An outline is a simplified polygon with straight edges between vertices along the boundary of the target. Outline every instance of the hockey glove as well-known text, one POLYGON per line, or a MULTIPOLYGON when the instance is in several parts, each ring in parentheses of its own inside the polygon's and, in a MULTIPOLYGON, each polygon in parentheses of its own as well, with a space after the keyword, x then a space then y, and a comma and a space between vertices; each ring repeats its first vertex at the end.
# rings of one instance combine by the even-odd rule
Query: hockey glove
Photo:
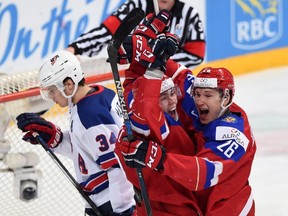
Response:
POLYGON ((143 139, 137 138, 136 138, 132 141, 128 141, 128 140, 125 136, 122 141, 121 150, 121 152, 123 155, 126 165, 132 168, 143 168, 147 166, 148 167, 153 170, 155 169, 158 170, 163 170, 163 162, 166 156, 166 152, 164 147, 152 141, 147 141, 143 139))
POLYGON ((44 140, 48 145, 50 148, 54 148, 58 146, 58 144, 62 141, 63 137, 63 135, 60 128, 48 121, 34 113, 23 113, 16 117, 17 123, 18 128, 24 132, 28 132, 21 138, 25 141, 29 142, 32 144, 38 144, 38 141, 33 137, 32 132, 37 132, 44 140))
POLYGON ((152 13, 146 16, 144 23, 139 25, 132 35, 127 36, 118 50, 118 64, 124 64, 133 63, 133 61, 139 62, 139 58, 141 53, 145 50, 148 45, 148 41, 154 44, 153 40, 157 38, 157 35, 161 33, 167 29, 169 25, 170 17, 170 13, 165 10, 159 12, 157 16, 152 13))
POLYGON ((118 56, 117 62, 120 64, 127 64, 131 63, 132 60, 133 46, 136 46, 136 44, 133 44, 132 39, 132 35, 128 35, 127 38, 126 36, 120 47, 118 50, 118 56))
POLYGON ((169 33, 164 34, 166 35, 166 49, 165 51, 167 55, 172 56, 175 54, 178 49, 180 42, 180 38, 175 34, 169 33))
POLYGON ((122 44, 118 50, 118 62, 119 64, 123 64, 134 63, 139 64, 140 58, 141 53, 147 48, 148 44, 148 42, 146 38, 140 35, 128 35, 124 40, 122 44))
POLYGON ((167 35, 162 34, 158 35, 156 40, 153 41, 143 52, 140 57, 140 64, 147 68, 159 69, 164 72, 166 71, 166 63, 169 58, 176 53, 180 41, 178 36, 170 33, 165 34, 167 35))
POLYGON ((151 39, 156 39, 157 35, 164 32, 165 31, 167 31, 169 27, 171 15, 169 11, 165 10, 162 10, 155 16, 154 12, 147 15, 143 23, 138 26, 134 33, 135 34, 141 35, 145 36, 148 40, 151 39))

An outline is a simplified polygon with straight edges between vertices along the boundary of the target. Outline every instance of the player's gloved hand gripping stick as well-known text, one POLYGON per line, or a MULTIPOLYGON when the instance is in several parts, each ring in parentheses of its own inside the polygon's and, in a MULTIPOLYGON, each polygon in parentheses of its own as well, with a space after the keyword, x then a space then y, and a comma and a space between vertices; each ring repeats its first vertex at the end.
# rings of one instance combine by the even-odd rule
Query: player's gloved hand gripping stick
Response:
MULTIPOLYGON (((118 50, 126 36, 138 25, 143 18, 144 18, 145 14, 143 10, 139 8, 135 8, 127 15, 118 28, 115 33, 107 49, 108 51, 109 60, 111 67, 117 92, 122 110, 123 113, 124 123, 126 127, 128 135, 128 139, 131 140, 133 139, 133 135, 128 114, 128 113, 124 99, 123 90, 119 74, 117 63, 118 54, 118 50)), ((147 215, 150 216, 152 215, 151 207, 149 201, 147 192, 145 184, 143 177, 141 168, 137 168, 137 172, 139 183, 140 183, 141 191, 145 206, 147 215)))
POLYGON ((38 115, 34 113, 24 113, 19 115, 16 119, 18 128, 24 132, 27 132, 22 139, 33 144, 40 144, 46 151, 52 159, 65 175, 68 179, 78 191, 91 207, 97 216, 102 216, 96 205, 90 198, 83 190, 75 179, 58 158, 51 149, 57 147, 60 142, 62 141, 63 135, 60 128, 38 115))

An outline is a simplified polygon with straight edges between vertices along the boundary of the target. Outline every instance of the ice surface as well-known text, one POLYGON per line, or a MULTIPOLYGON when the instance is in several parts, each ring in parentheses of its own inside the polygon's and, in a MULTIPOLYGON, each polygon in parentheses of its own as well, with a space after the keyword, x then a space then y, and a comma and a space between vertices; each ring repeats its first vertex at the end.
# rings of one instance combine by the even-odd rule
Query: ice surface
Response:
POLYGON ((255 200, 257 216, 284 216, 288 215, 288 187, 287 183, 288 173, 288 142, 287 138, 288 132, 288 67, 279 67, 265 70, 250 74, 235 77, 236 89, 235 102, 245 109, 248 115, 258 147, 250 178, 250 182, 252 186, 255 200))

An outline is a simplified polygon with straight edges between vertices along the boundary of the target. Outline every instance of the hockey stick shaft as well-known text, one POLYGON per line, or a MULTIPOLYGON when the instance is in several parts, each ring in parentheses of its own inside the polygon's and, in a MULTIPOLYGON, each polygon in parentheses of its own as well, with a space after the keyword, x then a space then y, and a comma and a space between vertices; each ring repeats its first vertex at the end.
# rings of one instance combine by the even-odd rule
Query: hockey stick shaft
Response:
MULTIPOLYGON (((143 10, 139 8, 136 8, 130 12, 122 22, 116 31, 113 37, 111 42, 108 46, 108 54, 116 88, 116 91, 119 99, 120 105, 122 109, 124 121, 128 135, 128 139, 131 140, 133 139, 133 135, 126 105, 124 98, 124 94, 120 78, 117 64, 117 60, 118 50, 125 37, 138 25, 145 15, 143 10)), ((138 179, 140 185, 141 191, 145 206, 147 215, 152 216, 152 212, 145 183, 144 180, 142 170, 141 168, 136 168, 138 179)))
POLYGON ((48 154, 55 163, 61 170, 73 185, 87 202, 91 207, 97 216, 102 216, 102 215, 99 211, 96 205, 90 198, 83 190, 75 179, 54 153, 48 146, 48 145, 43 139, 37 132, 33 132, 31 131, 34 138, 38 141, 48 154))

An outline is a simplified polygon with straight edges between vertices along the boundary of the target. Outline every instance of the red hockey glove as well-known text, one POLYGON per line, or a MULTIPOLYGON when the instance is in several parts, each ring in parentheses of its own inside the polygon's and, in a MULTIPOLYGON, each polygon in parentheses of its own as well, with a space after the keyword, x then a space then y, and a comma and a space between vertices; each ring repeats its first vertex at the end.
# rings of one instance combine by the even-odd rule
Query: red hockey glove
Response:
POLYGON ((54 148, 58 146, 58 144, 62 141, 63 137, 63 135, 60 128, 48 121, 34 113, 24 113, 19 115, 16 119, 18 128, 24 132, 28 132, 21 138, 25 141, 29 142, 32 144, 38 144, 38 142, 33 136, 31 132, 34 131, 38 133, 44 140, 48 145, 50 148, 54 148))
POLYGON ((165 31, 167 31, 169 27, 171 15, 169 11, 165 10, 162 10, 155 16, 154 12, 147 15, 143 23, 139 25, 133 34, 137 34, 141 35, 146 36, 147 39, 156 39, 157 35, 164 32, 165 31))
POLYGON ((170 19, 170 13, 165 10, 161 10, 156 16, 152 13, 148 14, 145 19, 144 23, 139 25, 132 35, 127 36, 118 50, 118 64, 126 64, 130 63, 134 60, 139 63, 140 52, 141 53, 144 51, 148 45, 148 41, 152 42, 152 41, 158 37, 156 36, 166 30, 169 25, 170 19))
POLYGON ((165 71, 166 67, 165 69, 166 62, 164 58, 162 58, 163 55, 165 51, 166 42, 166 38, 164 34, 159 34, 161 35, 158 35, 156 40, 153 40, 153 42, 149 44, 145 50, 142 53, 140 57, 140 64, 147 68, 155 68, 160 69, 163 71, 165 71))
POLYGON ((124 40, 122 44, 118 50, 118 62, 119 64, 123 64, 134 63, 139 64, 140 58, 141 53, 147 48, 148 44, 148 42, 146 38, 140 35, 128 35, 124 40))
POLYGON ((149 43, 145 37, 138 35, 127 36, 122 45, 118 51, 118 63, 123 64, 131 63, 130 66, 130 70, 140 75, 144 74, 147 68, 159 69, 164 72, 166 71, 166 65, 167 61, 171 56, 175 54, 178 48, 180 41, 179 36, 169 33, 164 34, 157 35, 157 38, 149 43))
POLYGON ((180 41, 178 36, 170 33, 165 34, 167 35, 162 34, 158 35, 156 40, 153 41, 143 52, 140 58, 140 64, 147 68, 152 68, 159 69, 164 72, 166 71, 166 63, 169 58, 176 53, 180 41))
POLYGON ((162 170, 163 168, 163 162, 166 156, 166 152, 164 147, 152 141, 147 141, 143 139, 137 138, 136 138, 132 141, 128 141, 128 140, 125 136, 122 141, 121 149, 121 153, 122 153, 127 166, 131 167, 132 168, 143 168, 147 166, 151 169, 162 170))
POLYGON ((166 40, 163 35, 164 34, 156 35, 166 30, 169 25, 170 15, 168 11, 163 10, 156 16, 153 14, 149 14, 146 18, 146 22, 140 25, 132 35, 126 37, 124 41, 118 50, 118 64, 126 64, 131 63, 129 69, 135 73, 141 75, 145 74, 146 68, 156 68, 164 71, 166 70, 165 66, 167 61, 169 57, 175 53, 179 43, 178 37, 167 33, 166 40))

